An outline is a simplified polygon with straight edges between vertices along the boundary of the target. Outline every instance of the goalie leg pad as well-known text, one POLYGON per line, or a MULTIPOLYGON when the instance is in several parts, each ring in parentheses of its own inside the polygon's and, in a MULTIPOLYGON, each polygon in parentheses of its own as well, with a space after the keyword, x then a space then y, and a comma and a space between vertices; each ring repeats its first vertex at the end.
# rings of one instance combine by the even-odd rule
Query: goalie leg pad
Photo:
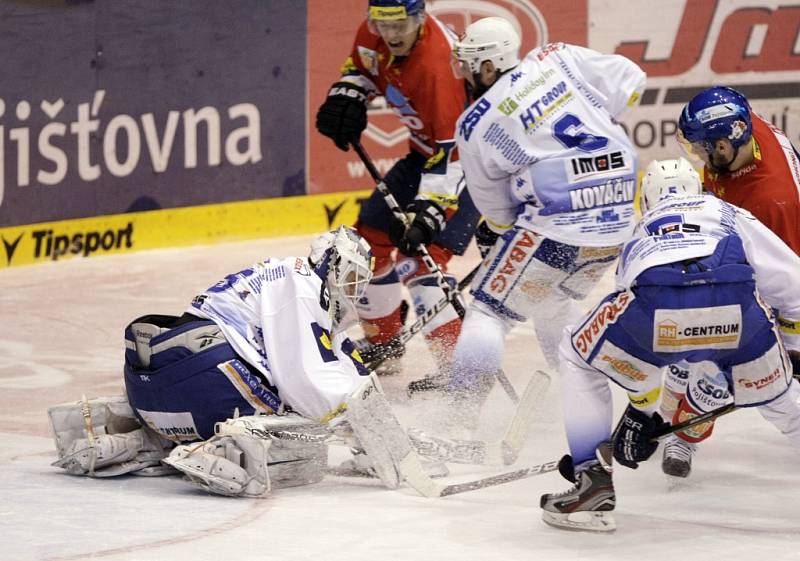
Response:
POLYGON ((48 408, 48 415, 54 436, 59 459, 52 464, 76 475, 88 475, 94 477, 109 477, 151 468, 158 466, 160 459, 166 456, 172 444, 139 424, 124 396, 97 398, 62 404, 48 408))
POLYGON ((65 403, 49 407, 47 411, 57 450, 60 458, 66 454, 75 440, 88 438, 90 431, 94 435, 123 433, 133 431, 141 426, 134 414, 125 396, 112 396, 94 398, 65 403))
POLYGON ((164 445, 164 441, 143 427, 130 432, 117 434, 102 434, 89 439, 76 439, 59 459, 52 464, 76 475, 87 475, 91 477, 110 477, 133 472, 157 465, 167 454, 171 444, 164 445))
POLYGON ((215 433, 220 436, 234 436, 238 439, 267 440, 271 442, 268 454, 268 468, 272 489, 305 485, 319 482, 325 475, 328 458, 328 445, 326 440, 332 435, 328 427, 294 413, 284 415, 268 415, 237 417, 215 425, 215 433))
POLYGON ((181 445, 175 448, 168 458, 163 461, 185 474, 190 481, 211 493, 227 496, 261 497, 268 494, 271 488, 267 465, 267 451, 271 443, 271 440, 258 440, 246 437, 214 437, 200 444, 181 445))
POLYGON ((261 497, 270 493, 271 489, 304 485, 319 482, 324 476, 327 465, 328 446, 326 440, 330 433, 325 426, 295 414, 237 417, 215 425, 216 435, 204 443, 180 446, 164 461, 188 476, 189 480, 211 493, 229 496, 261 497))
POLYGON ((380 388, 377 378, 372 374, 350 397, 347 402, 347 409, 344 419, 351 430, 359 448, 363 449, 371 463, 376 474, 387 488, 395 490, 404 479, 424 496, 438 496, 437 486, 424 470, 417 455, 414 451, 406 433, 393 413, 380 388))

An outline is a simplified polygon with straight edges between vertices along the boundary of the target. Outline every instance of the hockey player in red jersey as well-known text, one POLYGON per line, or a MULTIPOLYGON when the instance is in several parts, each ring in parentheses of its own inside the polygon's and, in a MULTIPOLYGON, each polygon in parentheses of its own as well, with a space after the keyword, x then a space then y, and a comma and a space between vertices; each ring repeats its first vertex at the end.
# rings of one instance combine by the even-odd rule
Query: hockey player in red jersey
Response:
MULTIPOLYGON (((320 133, 331 138, 339 148, 346 151, 351 143, 358 141, 367 124, 367 100, 382 95, 410 132, 409 154, 397 162, 384 178, 387 186, 412 221, 407 231, 394 217, 377 189, 362 206, 356 225, 358 231, 370 244, 376 258, 375 276, 359 306, 359 315, 367 338, 359 346, 367 366, 386 356, 396 358, 403 355, 404 347, 386 345, 401 330, 403 323, 401 282, 407 286, 418 314, 431 307, 443 297, 435 277, 420 260, 417 248, 422 242, 443 271, 452 255, 463 253, 469 243, 479 216, 464 187, 463 174, 454 149, 454 129, 457 118, 465 107, 466 95, 463 80, 456 77, 450 66, 450 54, 455 35, 433 16, 425 12, 423 0, 369 0, 369 17, 358 29, 352 51, 342 68, 342 77, 331 88, 317 115, 316 126, 320 133)), ((460 329, 460 320, 451 306, 437 315, 426 327, 426 336, 441 364, 447 361, 460 329)))
POLYGON ((746 98, 734 89, 726 87, 712 87, 695 96, 683 109, 679 123, 682 140, 689 144, 693 153, 700 157, 705 165, 704 187, 725 201, 750 211, 800 256, 800 157, 785 133, 768 122, 752 111, 746 98))
MULTIPOLYGON (((796 254, 800 254, 800 157, 785 133, 752 111, 745 96, 732 88, 716 86, 706 89, 695 96, 683 109, 679 121, 679 139, 688 153, 699 158, 704 163, 704 187, 721 199, 749 211, 788 245, 796 254)), ((666 376, 662 413, 678 422, 686 407, 687 380, 693 379, 686 368, 673 364, 666 376)), ((676 437, 668 439, 664 449, 663 470, 669 475, 684 477, 688 476, 696 443, 710 435, 713 424, 709 424, 705 431, 692 443, 676 437)), ((796 377, 800 373, 800 353, 790 352, 796 377)), ((699 395, 700 389, 689 385, 688 391, 699 395)), ((796 332, 800 326, 781 326, 796 332)))

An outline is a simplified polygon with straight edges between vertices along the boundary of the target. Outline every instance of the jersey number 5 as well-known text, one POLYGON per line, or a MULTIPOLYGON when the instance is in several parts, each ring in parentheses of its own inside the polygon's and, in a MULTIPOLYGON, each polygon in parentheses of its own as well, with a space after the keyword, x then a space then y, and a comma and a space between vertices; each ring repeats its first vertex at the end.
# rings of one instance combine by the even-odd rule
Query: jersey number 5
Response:
POLYGON ((603 149, 608 145, 608 138, 594 135, 584 130, 584 125, 579 117, 568 112, 553 123, 553 135, 561 144, 567 148, 574 148, 586 152, 590 152, 603 149))

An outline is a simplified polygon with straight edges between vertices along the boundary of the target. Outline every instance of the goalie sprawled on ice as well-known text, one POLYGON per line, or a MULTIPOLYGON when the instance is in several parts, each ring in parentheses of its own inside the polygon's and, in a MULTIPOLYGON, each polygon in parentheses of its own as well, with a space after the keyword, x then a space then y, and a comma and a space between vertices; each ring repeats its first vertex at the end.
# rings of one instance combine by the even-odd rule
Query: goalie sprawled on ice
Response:
POLYGON ((327 438, 333 432, 351 446, 360 465, 367 466, 388 488, 395 488, 405 479, 418 488, 415 476, 421 473, 417 456, 383 396, 376 379, 364 367, 345 330, 355 316, 354 306, 372 277, 372 255, 368 244, 352 230, 344 227, 319 237, 312 245, 310 256, 268 259, 227 277, 196 298, 182 317, 151 315, 134 320, 126 329, 125 378, 127 396, 83 400, 51 407, 48 411, 60 459, 54 464, 74 474, 102 477, 124 474, 157 475, 177 469, 206 490, 223 495, 256 497, 268 494, 271 488, 315 483, 323 477, 327 463, 327 438))

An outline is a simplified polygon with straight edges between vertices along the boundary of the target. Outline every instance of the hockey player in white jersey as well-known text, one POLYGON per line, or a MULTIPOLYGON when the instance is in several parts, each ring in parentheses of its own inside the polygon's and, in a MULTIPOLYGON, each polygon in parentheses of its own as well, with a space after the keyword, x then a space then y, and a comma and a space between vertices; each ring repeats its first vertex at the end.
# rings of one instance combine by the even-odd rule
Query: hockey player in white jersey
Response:
MULTIPOLYGON (((471 24, 453 51, 477 99, 461 116, 457 125, 457 144, 471 197, 485 218, 476 235, 486 259, 471 286, 474 299, 467 312, 454 355, 452 374, 448 388, 460 403, 455 409, 462 409, 466 403, 480 404, 501 364, 505 336, 515 323, 532 317, 541 349, 551 368, 556 368, 558 343, 563 329, 580 315, 575 301, 583 299, 616 258, 634 226, 637 154, 621 126, 615 120, 636 103, 644 87, 646 74, 629 59, 559 42, 532 50, 522 61, 518 56, 520 40, 513 26, 502 18, 488 17, 471 24)), ((466 416, 474 414, 474 407, 465 408, 466 416)))
MULTIPOLYGON (((700 177, 684 159, 656 161, 649 166, 642 185, 642 208, 646 212, 622 254, 616 277, 616 290, 564 335, 560 349, 566 431, 570 452, 559 464, 559 472, 576 485, 566 492, 542 495, 543 520, 556 527, 609 532, 616 526, 612 514, 616 500, 611 474, 609 451, 624 466, 633 468, 650 457, 658 446, 650 438, 663 423, 658 411, 663 367, 683 360, 697 366, 710 393, 731 393, 736 407, 757 407, 760 413, 790 439, 791 444, 800 452, 800 385, 794 380, 787 350, 800 350, 797 326, 800 319, 800 258, 752 214, 701 192, 700 177), (627 391, 630 402, 612 437, 612 402, 608 379, 627 391)), ((700 400, 683 404, 686 419, 710 410, 708 404, 700 400)), ((697 435, 710 428, 709 423, 692 428, 697 435)))
POLYGON ((393 416, 374 376, 367 371, 344 329, 357 318, 355 305, 372 277, 373 260, 368 244, 353 230, 342 227, 315 240, 309 257, 270 258, 229 276, 196 297, 183 317, 149 315, 133 321, 126 330, 125 398, 90 400, 49 408, 60 460, 55 464, 73 473, 106 476, 128 473, 160 473, 159 459, 188 475, 190 479, 211 492, 228 495, 261 496, 269 492, 272 485, 300 485, 320 480, 327 464, 327 448, 324 442, 328 427, 334 427, 388 487, 396 487, 404 477, 400 465, 413 465, 416 457, 407 458, 411 445, 393 416), (275 434, 298 436, 292 439, 276 439, 275 434), (381 432, 371 425, 378 422, 381 432))

